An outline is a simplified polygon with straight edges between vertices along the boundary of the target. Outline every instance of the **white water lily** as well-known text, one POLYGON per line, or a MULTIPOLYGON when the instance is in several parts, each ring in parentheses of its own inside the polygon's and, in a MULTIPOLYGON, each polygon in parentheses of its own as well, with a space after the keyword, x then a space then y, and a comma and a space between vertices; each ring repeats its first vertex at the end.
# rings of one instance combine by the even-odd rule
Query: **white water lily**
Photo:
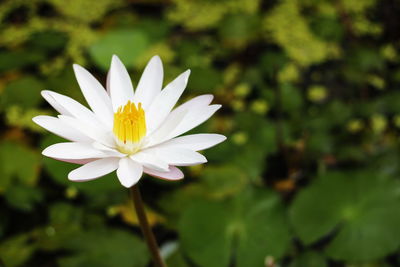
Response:
POLYGON ((122 185, 128 188, 136 184, 144 173, 160 178, 171 180, 183 179, 184 174, 175 166, 188 166, 206 163, 206 158, 197 151, 209 148, 225 140, 225 136, 217 134, 196 134, 179 136, 208 120, 222 105, 210 105, 213 95, 202 95, 194 98, 174 108, 187 85, 190 69, 184 72, 162 89, 163 77, 163 67, 160 59, 157 55, 151 59, 145 68, 135 91, 127 70, 118 57, 113 55, 110 69, 107 79, 107 90, 86 70, 78 65, 74 65, 75 74, 82 92, 91 109, 87 108, 71 98, 51 91, 42 91, 42 95, 53 108, 61 114, 56 117, 48 116, 37 116, 32 120, 45 129, 70 141, 49 146, 42 153, 46 156, 63 161, 84 164, 69 173, 68 178, 72 181, 86 181, 98 178, 116 170, 118 178, 122 185))

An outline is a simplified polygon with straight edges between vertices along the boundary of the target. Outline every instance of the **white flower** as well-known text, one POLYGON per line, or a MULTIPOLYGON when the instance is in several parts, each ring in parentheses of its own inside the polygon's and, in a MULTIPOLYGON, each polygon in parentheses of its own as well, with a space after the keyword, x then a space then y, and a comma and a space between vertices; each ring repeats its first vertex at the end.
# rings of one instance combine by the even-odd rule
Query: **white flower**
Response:
POLYGON ((183 179, 184 174, 175 166, 188 166, 205 163, 207 159, 197 151, 209 148, 225 140, 225 136, 217 134, 196 134, 177 137, 208 120, 222 105, 210 105, 213 95, 203 95, 196 97, 173 109, 186 86, 190 72, 189 69, 180 75, 162 90, 163 76, 163 67, 160 59, 157 55, 148 62, 135 91, 134 90, 128 72, 117 56, 113 56, 109 73, 107 79, 107 92, 103 87, 88 71, 78 65, 74 65, 75 74, 82 92, 91 110, 69 97, 50 91, 42 91, 42 96, 61 114, 56 117, 46 116, 37 116, 32 120, 45 129, 70 141, 49 146, 42 153, 46 156, 59 160, 83 165, 67 174, 70 181, 86 181, 95 179, 117 170, 117 175, 122 185, 126 187, 130 187, 137 183, 143 172, 156 177, 171 180, 183 179))

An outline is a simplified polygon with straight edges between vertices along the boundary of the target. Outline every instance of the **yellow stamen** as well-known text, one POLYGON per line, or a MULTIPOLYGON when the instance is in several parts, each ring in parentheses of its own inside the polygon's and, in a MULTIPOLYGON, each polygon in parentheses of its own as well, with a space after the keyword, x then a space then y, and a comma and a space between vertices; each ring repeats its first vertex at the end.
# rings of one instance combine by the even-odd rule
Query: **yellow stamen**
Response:
POLYGON ((146 134, 146 128, 145 113, 140 103, 138 103, 138 107, 129 100, 125 106, 120 106, 117 111, 114 115, 114 121, 113 132, 118 145, 120 150, 125 153, 133 153, 137 151, 138 145, 143 138, 146 134))

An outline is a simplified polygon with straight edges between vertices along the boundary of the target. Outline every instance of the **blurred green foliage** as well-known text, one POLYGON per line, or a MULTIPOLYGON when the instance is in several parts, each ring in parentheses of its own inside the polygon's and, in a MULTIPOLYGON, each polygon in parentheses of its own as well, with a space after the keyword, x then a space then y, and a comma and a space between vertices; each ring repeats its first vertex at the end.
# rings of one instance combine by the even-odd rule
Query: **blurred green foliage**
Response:
POLYGON ((108 0, 85 1, 37 0, 6 0, 0 2, 0 107, 2 131, 0 135, 0 259, 7 267, 42 266, 76 267, 99 266, 143 267, 149 265, 150 258, 137 226, 127 194, 113 174, 88 183, 72 183, 67 180, 67 173, 77 166, 42 157, 40 153, 43 148, 60 140, 33 124, 31 118, 38 114, 55 114, 39 95, 41 90, 50 89, 83 101, 71 67, 72 63, 84 64, 104 84, 111 56, 117 53, 129 69, 135 85, 148 59, 157 53, 164 60, 166 83, 188 68, 193 71, 184 98, 211 92, 224 107, 217 115, 193 132, 217 132, 229 136, 227 141, 205 152, 209 161, 206 165, 185 168, 186 180, 173 183, 146 177, 140 182, 151 223, 170 267, 203 267, 348 266, 399 266, 400 237, 400 141, 400 105, 399 22, 400 2, 396 0, 383 1, 371 0, 293 0, 271 1, 249 0, 154 0, 150 1, 108 0))

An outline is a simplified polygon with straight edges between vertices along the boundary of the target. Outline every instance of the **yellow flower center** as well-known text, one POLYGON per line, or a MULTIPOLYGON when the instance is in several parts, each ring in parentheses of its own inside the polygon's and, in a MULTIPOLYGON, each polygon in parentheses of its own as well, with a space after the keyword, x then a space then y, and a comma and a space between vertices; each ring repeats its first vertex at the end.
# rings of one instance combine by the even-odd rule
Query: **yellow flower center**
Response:
POLYGON ((125 105, 119 107, 116 113, 114 113, 114 121, 113 130, 114 136, 118 146, 119 150, 124 153, 131 154, 137 152, 140 147, 140 142, 146 134, 146 128, 145 113, 140 102, 136 108, 136 105, 130 101, 125 105))

